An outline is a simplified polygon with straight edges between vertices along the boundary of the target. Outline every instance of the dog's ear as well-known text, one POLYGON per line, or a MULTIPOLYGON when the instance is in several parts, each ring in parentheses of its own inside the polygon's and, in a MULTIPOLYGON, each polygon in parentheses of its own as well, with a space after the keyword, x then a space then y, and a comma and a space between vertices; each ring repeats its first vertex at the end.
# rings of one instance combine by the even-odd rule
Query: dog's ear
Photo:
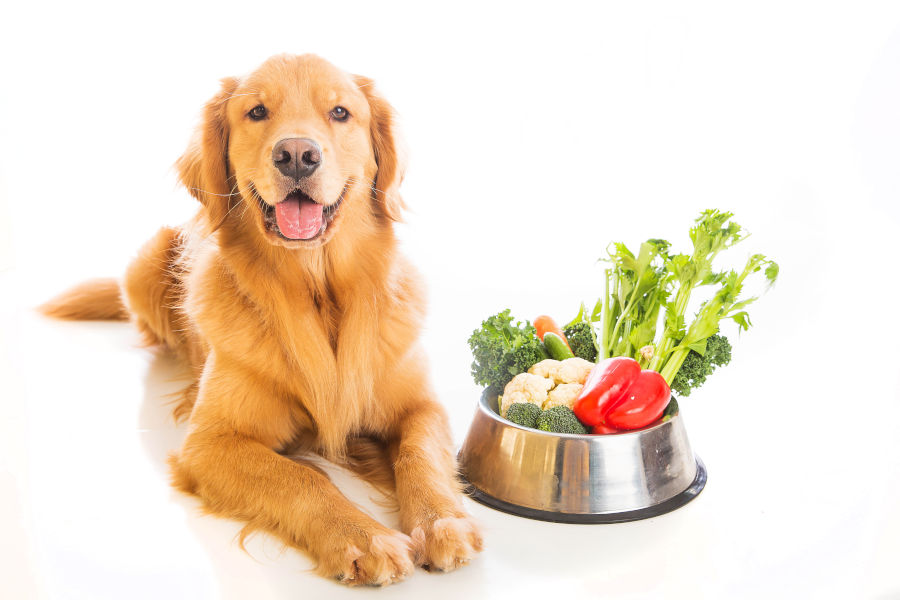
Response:
POLYGON ((202 203, 206 211, 211 229, 214 231, 220 227, 233 204, 231 190, 227 182, 229 177, 228 150, 228 125, 225 106, 239 84, 236 78, 226 78, 221 80, 221 89, 204 107, 201 123, 197 127, 186 151, 176 162, 180 181, 196 199, 202 203))
POLYGON ((377 168, 373 192, 376 208, 388 219, 399 222, 402 218, 402 210, 406 208, 399 191, 406 167, 406 154, 402 139, 397 129, 394 109, 377 91, 372 80, 362 76, 354 76, 355 82, 366 97, 370 106, 371 118, 370 132, 377 168))

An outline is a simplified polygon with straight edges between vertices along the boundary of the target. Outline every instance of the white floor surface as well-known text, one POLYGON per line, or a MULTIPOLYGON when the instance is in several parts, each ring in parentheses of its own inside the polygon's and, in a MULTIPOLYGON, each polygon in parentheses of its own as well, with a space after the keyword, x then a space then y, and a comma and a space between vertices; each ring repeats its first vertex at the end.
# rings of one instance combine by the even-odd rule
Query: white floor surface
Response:
MULTIPOLYGON (((146 599, 444 598, 900 599, 900 368, 897 255, 900 212, 900 6, 890 3, 719 2, 474 5, 282 4, 156 4, 126 15, 124 5, 18 3, 4 15, 0 60, 0 599, 146 599), (509 306, 523 320, 545 312, 565 321, 600 292, 598 259, 609 241, 664 237, 684 249, 691 220, 704 207, 730 209, 753 234, 736 253, 763 252, 781 263, 781 281, 749 310, 755 326, 735 341, 734 361, 681 405, 692 445, 709 469, 709 484, 696 500, 671 514, 631 524, 580 526, 530 521, 466 502, 484 529, 486 551, 468 566, 450 574, 417 573, 395 587, 352 590, 313 575, 309 558, 260 534, 238 548, 238 523, 201 514, 197 502, 170 489, 165 461, 186 433, 169 418, 168 395, 184 385, 174 360, 139 347, 136 333, 125 323, 61 323, 41 318, 33 307, 78 280, 120 274, 139 245, 161 225, 181 222, 198 207, 168 170, 186 144, 196 116, 222 76, 240 73, 279 51, 314 51, 347 68, 372 76, 400 112, 413 158, 403 190, 413 211, 400 230, 405 248, 425 274, 432 300, 423 339, 457 444, 463 440, 477 400, 466 339, 483 318, 509 306)), ((341 490, 387 524, 396 518, 370 500, 371 490, 345 473, 330 469, 341 490)))

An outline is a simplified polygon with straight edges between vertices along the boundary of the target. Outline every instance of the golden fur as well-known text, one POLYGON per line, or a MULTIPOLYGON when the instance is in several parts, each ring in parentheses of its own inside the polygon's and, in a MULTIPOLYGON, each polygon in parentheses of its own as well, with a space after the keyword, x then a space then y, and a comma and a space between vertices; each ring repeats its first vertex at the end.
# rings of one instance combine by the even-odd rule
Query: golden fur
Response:
POLYGON ((446 416, 428 380, 425 358, 418 342, 424 303, 420 278, 397 250, 393 227, 403 207, 398 190, 404 172, 391 108, 366 78, 348 75, 316 56, 275 56, 246 78, 224 78, 221 90, 206 104, 199 129, 177 166, 181 181, 203 206, 194 220, 182 228, 162 228, 142 249, 125 274, 121 297, 110 280, 88 283, 44 306, 45 313, 62 318, 122 318, 129 315, 150 343, 167 346, 189 364, 197 378, 174 413, 189 418, 189 432, 183 448, 170 459, 174 485, 200 498, 208 512, 248 522, 245 530, 262 529, 315 557, 320 573, 354 584, 387 584, 409 575, 415 563, 447 571, 469 560, 481 547, 481 535, 463 508, 446 416), (284 198, 285 185, 272 163, 272 146, 287 135, 313 138, 321 145, 324 158, 306 193, 325 206, 344 198, 325 233, 313 240, 286 240, 265 229, 262 210, 284 198), (402 533, 383 526, 348 501, 316 466, 284 455, 301 448, 347 464, 396 493, 402 533), (263 122, 247 118, 248 111, 263 102, 270 112, 263 122), (336 104, 347 108, 351 116, 347 122, 334 122, 329 113, 336 104))

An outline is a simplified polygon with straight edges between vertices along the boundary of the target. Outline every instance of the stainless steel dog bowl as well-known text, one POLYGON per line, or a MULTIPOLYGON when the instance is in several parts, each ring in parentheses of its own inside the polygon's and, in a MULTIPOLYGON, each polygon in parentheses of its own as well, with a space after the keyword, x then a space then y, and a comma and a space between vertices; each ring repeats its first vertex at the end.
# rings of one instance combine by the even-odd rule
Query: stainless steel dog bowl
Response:
POLYGON ((502 511, 533 519, 571 523, 608 523, 638 520, 663 514, 684 505, 700 493, 706 482, 706 471, 702 462, 693 454, 680 414, 676 413, 670 420, 646 429, 611 435, 583 435, 557 434, 521 427, 501 417, 497 409, 497 397, 486 392, 482 396, 466 438, 458 455, 461 472, 468 484, 467 491, 475 500, 502 511))

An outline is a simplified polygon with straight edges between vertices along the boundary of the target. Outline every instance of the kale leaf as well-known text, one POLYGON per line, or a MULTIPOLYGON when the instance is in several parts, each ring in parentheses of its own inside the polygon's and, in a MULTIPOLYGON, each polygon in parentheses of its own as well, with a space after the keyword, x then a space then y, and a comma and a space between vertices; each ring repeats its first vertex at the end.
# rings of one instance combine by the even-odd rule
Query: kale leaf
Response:
POLYGON ((473 354, 472 373, 475 383, 491 388, 499 394, 514 376, 527 370, 533 365, 548 357, 542 343, 537 337, 534 327, 527 321, 514 323, 509 308, 484 320, 480 329, 474 330, 468 341, 473 354))

